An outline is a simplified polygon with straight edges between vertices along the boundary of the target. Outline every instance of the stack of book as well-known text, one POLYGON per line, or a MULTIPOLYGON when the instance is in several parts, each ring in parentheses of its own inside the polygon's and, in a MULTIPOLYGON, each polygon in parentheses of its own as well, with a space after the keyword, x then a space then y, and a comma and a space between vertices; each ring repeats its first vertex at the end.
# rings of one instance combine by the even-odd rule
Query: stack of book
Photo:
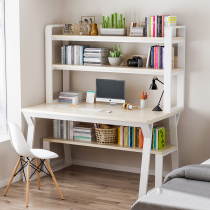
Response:
POLYGON ((156 150, 161 149, 165 147, 165 128, 160 126, 154 126, 153 131, 152 140, 151 149, 152 149, 156 150))
POLYGON ((86 98, 86 93, 84 92, 70 91, 66 91, 68 92, 60 92, 58 102, 63 102, 72 103, 73 98, 77 97, 78 99, 78 103, 80 103, 85 102, 86 98))
POLYGON ((86 48, 84 51, 84 65, 104 65, 108 64, 108 49, 106 48, 86 48))
MULTIPOLYGON (((160 69, 164 68, 164 46, 160 46, 156 45, 157 46, 152 46, 149 48, 147 61, 146 65, 147 69, 150 65, 151 68, 160 69)), ((174 68, 174 47, 172 47, 172 68, 174 68)))
POLYGON ((118 145, 132 147, 136 147, 143 148, 143 143, 144 139, 143 134, 141 128, 131 127, 127 127, 122 126, 118 127, 118 145))
POLYGON ((62 120, 53 120, 53 135, 55 138, 70 139, 70 126, 71 122, 70 121, 62 120))
POLYGON ((95 131, 93 126, 91 125, 77 125, 79 126, 75 126, 73 129, 73 134, 74 140, 77 140, 86 141, 90 142, 95 140, 95 131))
POLYGON ((63 45, 61 48, 61 60, 62 64, 80 65, 84 65, 84 59, 83 55, 84 53, 84 49, 90 47, 88 44, 88 46, 70 45, 63 45))
MULTIPOLYGON (((165 27, 170 26, 176 26, 177 18, 176 16, 164 15, 158 16, 160 15, 155 15, 157 16, 149 16, 145 17, 145 37, 164 37, 165 32, 164 32, 165 27)), ((175 36, 176 36, 176 31, 174 30, 172 35, 175 36)))

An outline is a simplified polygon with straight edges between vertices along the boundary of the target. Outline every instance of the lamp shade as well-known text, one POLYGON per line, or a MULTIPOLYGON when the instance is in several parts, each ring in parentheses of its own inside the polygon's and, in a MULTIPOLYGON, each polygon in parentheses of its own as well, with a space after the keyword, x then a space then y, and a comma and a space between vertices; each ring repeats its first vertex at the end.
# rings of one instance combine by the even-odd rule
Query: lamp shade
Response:
POLYGON ((154 78, 152 81, 152 84, 151 84, 149 89, 152 90, 157 90, 158 88, 156 84, 154 78))

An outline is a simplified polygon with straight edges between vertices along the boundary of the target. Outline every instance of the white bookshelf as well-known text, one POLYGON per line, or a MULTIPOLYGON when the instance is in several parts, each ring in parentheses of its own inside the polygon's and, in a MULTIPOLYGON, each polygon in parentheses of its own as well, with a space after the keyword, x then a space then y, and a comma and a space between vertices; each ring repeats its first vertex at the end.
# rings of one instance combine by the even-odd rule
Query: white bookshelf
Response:
POLYGON ((166 27, 165 32, 165 37, 140 37, 118 36, 90 36, 68 35, 53 35, 52 32, 53 28, 58 27, 63 27, 62 23, 55 25, 47 25, 45 31, 45 41, 46 63, 46 103, 54 103, 53 94, 53 70, 63 70, 63 90, 68 91, 70 86, 69 75, 69 71, 85 71, 114 73, 152 75, 156 76, 160 75, 164 75, 164 106, 163 108, 164 112, 170 112, 185 108, 184 107, 184 100, 185 66, 185 26, 178 26, 166 27), (165 46, 165 50, 164 69, 140 68, 133 68, 125 66, 119 66, 115 67, 107 65, 105 66, 93 66, 75 65, 57 64, 53 64, 52 57, 52 43, 55 41, 67 41, 98 42, 113 42, 145 44, 161 44, 165 46), (177 103, 175 107, 171 106, 172 91, 171 90, 172 86, 171 81, 173 76, 177 76, 177 103), (171 62, 172 58, 172 45, 177 43, 178 47, 178 63, 176 68, 172 68, 171 62), (173 29, 178 31, 178 37, 172 37, 172 33, 173 29))

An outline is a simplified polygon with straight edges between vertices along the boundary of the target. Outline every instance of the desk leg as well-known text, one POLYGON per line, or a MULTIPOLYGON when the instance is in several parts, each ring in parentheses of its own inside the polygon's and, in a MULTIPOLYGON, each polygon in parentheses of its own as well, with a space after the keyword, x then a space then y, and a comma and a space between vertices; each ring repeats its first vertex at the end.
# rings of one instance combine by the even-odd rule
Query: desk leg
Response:
POLYGON ((155 156, 155 188, 157 188, 161 186, 162 185, 163 177, 163 155, 157 154, 155 156))
POLYGON ((145 195, 146 195, 147 191, 148 181, 149 171, 150 161, 151 143, 152 134, 153 124, 146 124, 141 127, 144 137, 143 151, 142 156, 141 170, 140 177, 139 195, 139 198, 145 195))
MULTIPOLYGON (((170 139, 170 143, 173 145, 177 145, 178 148, 178 141, 177 129, 180 113, 170 117, 169 119, 169 123, 170 139)), ((172 170, 174 170, 178 168, 179 166, 179 156, 178 149, 176 149, 178 150, 172 153, 171 154, 172 166, 172 170)))

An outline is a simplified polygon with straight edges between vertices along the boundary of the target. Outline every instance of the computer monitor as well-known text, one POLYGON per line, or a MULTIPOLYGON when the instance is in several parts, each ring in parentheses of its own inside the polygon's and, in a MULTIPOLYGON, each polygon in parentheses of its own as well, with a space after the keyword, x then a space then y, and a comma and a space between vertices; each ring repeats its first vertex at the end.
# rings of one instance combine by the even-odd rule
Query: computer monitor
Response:
POLYGON ((125 80, 118 80, 100 79, 96 79, 96 101, 103 102, 110 102, 110 105, 116 105, 116 103, 125 103, 125 80))

